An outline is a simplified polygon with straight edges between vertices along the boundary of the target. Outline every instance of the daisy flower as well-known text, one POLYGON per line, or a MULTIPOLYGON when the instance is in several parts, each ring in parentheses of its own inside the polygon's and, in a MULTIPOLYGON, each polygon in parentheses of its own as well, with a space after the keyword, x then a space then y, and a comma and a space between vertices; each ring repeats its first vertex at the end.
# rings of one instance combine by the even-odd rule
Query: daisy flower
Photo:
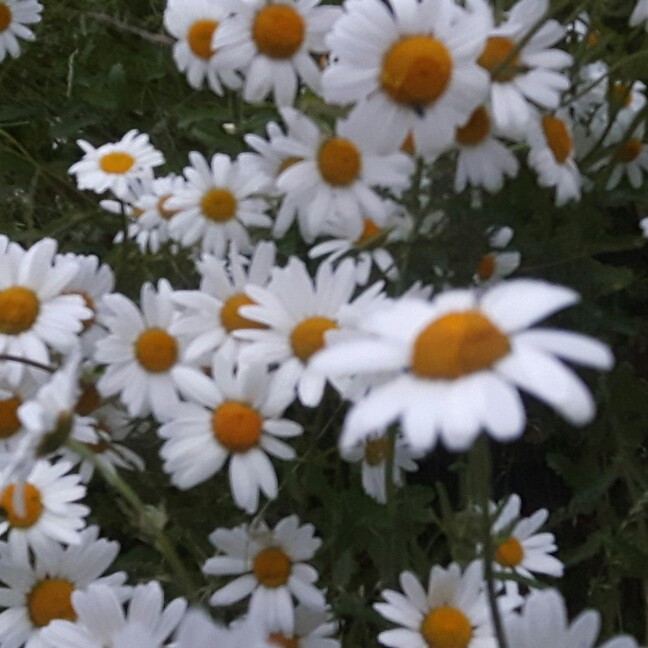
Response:
POLYGON ((201 89, 206 81, 210 89, 218 95, 223 95, 223 84, 234 89, 241 87, 240 79, 231 68, 223 64, 222 52, 217 52, 212 43, 215 33, 221 29, 231 12, 231 4, 226 0, 215 3, 208 0, 168 0, 164 13, 164 27, 176 40, 173 49, 173 58, 180 72, 184 72, 191 88, 201 89))
POLYGON ((202 251, 222 257, 229 242, 234 240, 242 253, 251 250, 251 242, 247 227, 269 227, 272 221, 264 212, 266 205, 265 200, 253 197, 265 188, 268 181, 240 156, 234 162, 225 154, 214 154, 210 163, 198 152, 190 152, 189 157, 191 164, 183 170, 187 181, 184 189, 173 195, 165 204, 166 209, 177 211, 170 224, 170 235, 184 246, 191 246, 200 242, 202 251))
POLYGON ((330 620, 330 613, 328 609, 313 609, 303 605, 295 607, 295 624, 294 631, 288 635, 271 627, 269 628, 270 633, 267 637, 268 648, 340 648, 340 641, 332 637, 338 630, 338 624, 330 620))
POLYGON ((375 284, 351 302, 356 287, 354 263, 348 258, 334 268, 328 263, 321 263, 313 281, 303 261, 291 256, 286 268, 276 270, 268 287, 249 286, 245 292, 256 304, 241 307, 240 312, 243 316, 266 325, 265 329, 241 329, 235 332, 236 337, 250 343, 240 349, 240 361, 248 362, 278 363, 295 377, 298 399, 302 404, 312 407, 319 403, 323 395, 326 380, 324 375, 311 367, 311 357, 324 346, 326 332, 332 329, 351 330, 360 319, 382 302, 380 293, 382 283, 375 284))
MULTIPOLYGON (((386 602, 373 604, 376 611, 385 618, 401 627, 379 633, 378 639, 382 645, 394 648, 422 648, 426 646, 433 648, 497 648, 497 643, 492 626, 489 606, 485 592, 481 563, 475 561, 466 567, 464 573, 455 562, 446 569, 438 566, 431 567, 427 594, 413 572, 401 572, 400 583, 405 595, 392 590, 386 590, 381 594, 386 602)), ((497 600, 500 611, 505 617, 521 600, 516 596, 500 595, 497 600)))
POLYGON ((314 369, 328 376, 396 372, 393 378, 375 388, 352 408, 345 422, 342 445, 352 444, 375 430, 400 420, 406 438, 413 448, 431 449, 440 435, 447 448, 454 451, 467 450, 482 429, 500 441, 516 438, 525 430, 525 412, 517 387, 544 401, 574 425, 583 425, 591 420, 595 411, 594 401, 586 386, 560 359, 599 369, 609 369, 614 361, 608 346, 592 338, 576 333, 548 328, 530 328, 533 324, 578 301, 578 295, 570 289, 535 280, 520 279, 500 282, 482 292, 468 289, 444 291, 429 302, 416 299, 402 299, 367 317, 357 326, 366 336, 332 345, 313 360, 314 369))
POLYGON ((178 371, 179 386, 184 396, 193 402, 180 404, 172 413, 170 421, 162 426, 157 433, 166 441, 160 451, 166 472, 171 475, 171 483, 185 490, 210 478, 230 459, 229 472, 230 486, 236 505, 251 514, 257 510, 260 490, 270 499, 277 497, 277 477, 268 455, 287 460, 295 458, 295 451, 279 439, 293 437, 302 433, 301 425, 280 417, 294 399, 294 385, 285 371, 270 372, 266 365, 238 364, 224 354, 215 354, 211 367, 211 379, 198 370, 187 368, 178 371))
POLYGON ((124 295, 112 294, 105 297, 103 303, 110 313, 103 316, 103 322, 110 333, 96 344, 95 361, 108 366, 96 384, 103 398, 118 394, 131 416, 145 416, 150 413, 162 420, 179 401, 175 372, 183 363, 184 341, 170 332, 170 327, 177 315, 172 299, 172 289, 168 281, 160 279, 156 290, 153 285, 146 283, 142 286, 140 299, 141 311, 124 295))
POLYGON ((648 0, 637 0, 637 2, 630 17, 629 22, 630 26, 635 26, 639 25, 644 24, 644 28, 648 31, 648 0))
POLYGON ((213 38, 213 46, 224 63, 240 70, 244 76, 243 99, 249 102, 260 102, 271 93, 277 106, 291 105, 296 98, 299 77, 315 92, 319 92, 320 72, 312 54, 325 54, 324 36, 341 10, 337 6, 318 6, 317 0, 245 0, 234 1, 232 16, 219 27, 213 38))
POLYGON ((70 167, 68 173, 76 175, 78 189, 89 189, 99 193, 110 190, 118 197, 126 196, 131 182, 153 173, 153 168, 164 164, 164 156, 150 144, 148 135, 134 129, 127 132, 118 142, 108 143, 96 148, 84 140, 77 140, 77 144, 84 150, 84 157, 70 167))
POLYGON ((494 250, 483 255, 479 260, 474 278, 476 282, 482 285, 488 282, 493 283, 513 273, 520 265, 521 256, 519 252, 515 251, 506 251, 504 250, 513 238, 514 232, 510 227, 505 226, 501 227, 493 226, 486 231, 489 236, 489 244, 494 250))
POLYGON ((4 60, 7 54, 16 59, 20 54, 20 46, 18 39, 32 41, 36 38, 33 32, 26 25, 40 22, 43 6, 35 0, 1 0, 0 5, 0 63, 4 60))
MULTIPOLYGON (((567 618, 567 612, 564 600, 558 591, 550 589, 548 590, 534 590, 526 599, 522 611, 506 617, 503 622, 507 645, 517 648, 546 648, 546 646, 578 646, 578 648, 593 648, 600 629, 600 614, 592 609, 582 613, 569 625, 567 618)), ((600 645, 600 648, 637 648, 638 644, 633 638, 626 636, 617 636, 600 645)))
POLYGON ((264 638, 261 629, 258 624, 248 620, 238 623, 234 623, 227 629, 214 623, 203 611, 195 609, 187 612, 179 627, 175 637, 174 648, 192 648, 212 646, 220 648, 270 648, 264 638))
POLYGON ((76 624, 69 620, 59 620, 51 622, 42 632, 43 639, 53 648, 103 648, 108 645, 114 648, 132 648, 136 646, 143 648, 162 648, 169 645, 169 638, 183 618, 186 608, 186 600, 177 597, 165 607, 162 588, 158 582, 153 581, 148 583, 134 586, 126 615, 119 597, 114 589, 102 584, 92 584, 84 591, 76 591, 71 595, 72 605, 76 618, 76 624))
POLYGON ((415 149, 423 155, 443 149, 451 143, 456 128, 466 122, 473 110, 485 99, 488 89, 488 75, 477 65, 476 60, 484 46, 488 23, 478 12, 466 12, 450 0, 392 0, 388 2, 377 0, 349 0, 344 4, 345 13, 334 24, 326 40, 331 52, 331 63, 324 73, 322 83, 326 102, 344 104, 355 103, 353 111, 362 122, 369 125, 381 124, 380 135, 396 150, 411 132, 415 149))
POLYGON ((77 615, 72 606, 71 598, 74 592, 82 591, 92 584, 99 583, 111 589, 123 599, 129 589, 123 586, 127 576, 123 571, 101 577, 119 553, 119 543, 98 538, 99 530, 94 526, 86 529, 79 534, 80 544, 64 548, 56 542, 52 542, 41 548, 34 548, 34 559, 28 553, 12 543, 3 546, 0 552, 0 581, 6 585, 0 589, 4 609, 0 614, 0 647, 5 648, 12 646, 24 646, 28 648, 44 648, 50 645, 43 640, 42 633, 56 619, 76 620, 77 615))
POLYGON ((385 201, 372 188, 379 186, 397 193, 409 186, 409 178, 414 169, 413 159, 403 153, 386 150, 373 125, 356 118, 338 121, 334 134, 327 136, 306 116, 291 108, 283 108, 281 114, 294 136, 277 137, 274 144, 280 151, 295 158, 295 162, 287 167, 276 180, 277 187, 286 194, 284 200, 293 202, 300 213, 299 223, 302 236, 307 242, 322 233, 327 220, 341 220, 350 221, 357 237, 362 233, 364 213, 368 213, 380 225, 384 224, 387 213, 385 201))
POLYGON ((218 555, 207 560, 203 568, 204 573, 211 575, 241 575, 211 595, 210 604, 216 606, 230 605, 250 596, 249 615, 287 634, 294 632, 295 620, 293 596, 305 605, 315 609, 325 609, 325 601, 322 594, 313 584, 318 578, 317 570, 302 561, 310 560, 321 544, 321 540, 313 536, 314 528, 311 524, 301 526, 295 514, 280 520, 272 530, 262 521, 252 527, 242 525, 233 529, 218 528, 209 536, 210 541, 223 555, 218 555))
POLYGON ((605 189, 610 190, 618 186, 625 176, 634 189, 640 189, 644 181, 644 174, 648 172, 648 144, 644 140, 644 130, 641 126, 633 134, 619 145, 618 141, 614 143, 614 153, 602 161, 596 168, 612 165, 612 169, 605 189))

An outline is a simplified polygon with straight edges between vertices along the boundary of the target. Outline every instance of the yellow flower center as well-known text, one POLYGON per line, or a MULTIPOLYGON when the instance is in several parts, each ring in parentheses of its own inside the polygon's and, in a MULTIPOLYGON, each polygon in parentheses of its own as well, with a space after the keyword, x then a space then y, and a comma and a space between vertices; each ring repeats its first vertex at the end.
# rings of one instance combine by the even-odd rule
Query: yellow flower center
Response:
POLYGON ((252 328, 259 329, 264 329, 268 327, 265 324, 249 319, 239 314, 239 310, 240 306, 253 305, 256 303, 244 293, 237 293, 228 298, 223 304, 221 308, 220 315, 221 322, 224 328, 229 332, 241 329, 248 329, 252 328))
POLYGON ((510 59, 508 58, 515 47, 515 43, 510 38, 502 36, 493 36, 488 38, 485 46, 477 61, 477 63, 488 71, 491 75, 492 80, 496 82, 507 82, 512 80, 520 71, 520 62, 518 54, 513 55, 510 59))
POLYGON ((318 152, 317 161, 319 170, 325 181, 334 186, 346 186, 354 182, 360 172, 361 164, 361 156, 356 146, 349 139, 334 137, 325 141, 321 146, 318 152))
POLYGON ((138 337, 135 343, 135 354, 138 361, 143 368, 152 373, 158 373, 167 371, 175 364, 177 357, 177 343, 174 337, 161 328, 153 327, 143 331, 138 337))
POLYGON ((105 154, 101 157, 99 163, 100 168, 106 173, 113 174, 123 174, 129 171, 135 163, 135 158, 128 153, 117 151, 105 154))
POLYGON ((364 458, 367 464, 371 466, 376 466, 381 464, 391 455, 392 447, 387 437, 383 436, 384 437, 371 438, 366 441, 364 449, 364 458))
POLYGON ((235 215, 237 207, 237 201, 234 195, 228 189, 215 187, 205 192, 200 201, 200 206, 205 217, 216 222, 226 222, 235 215))
POLYGON ((256 410, 246 404, 235 401, 224 401, 212 412, 212 431, 216 439, 231 452, 235 453, 246 452, 257 444, 261 436, 263 420, 256 410))
POLYGON ((466 648, 470 642, 473 632, 470 621, 462 611, 452 606, 441 606, 428 612, 421 623, 420 632, 430 648, 466 648))
POLYGON ((15 285, 0 291, 0 333, 8 335, 16 335, 30 329, 34 323, 38 315, 40 307, 37 295, 30 289, 19 285, 15 285))
POLYGON ((20 429, 21 424, 17 414, 18 408, 22 403, 21 399, 15 396, 9 398, 0 400, 0 438, 7 439, 16 433, 20 429))
POLYGON ((0 32, 4 31, 8 28, 12 21, 12 12, 9 6, 5 2, 0 2, 0 32))
POLYGON ((632 138, 624 142, 616 155, 617 159, 622 162, 628 163, 633 161, 641 154, 643 146, 642 142, 636 138, 632 138))
POLYGON ((169 209, 165 207, 166 202, 172 197, 171 194, 166 194, 159 198, 157 205, 157 210, 161 218, 168 220, 172 218, 180 210, 175 210, 169 209))
POLYGON ((281 648, 298 648, 299 641, 299 637, 295 636, 291 637, 287 637, 281 633, 271 633, 267 640, 269 644, 278 646, 281 648))
POLYGON ((325 339, 324 338, 326 331, 337 328, 337 323, 333 320, 327 317, 319 316, 313 316, 300 321, 293 329, 290 335, 290 342, 295 356, 299 358, 302 362, 307 362, 310 357, 324 346, 325 339))
POLYGON ((452 312, 437 319, 423 329, 414 342, 412 358, 412 371, 420 377, 434 379, 454 379, 489 367, 509 352, 510 347, 508 337, 503 333, 487 318, 476 309, 462 312, 452 312))
POLYGON ((372 219, 368 218, 363 218, 363 228, 360 236, 356 239, 355 244, 360 245, 365 244, 371 241, 383 231, 372 219))
POLYGON ((218 21, 211 19, 201 19, 194 22, 189 28, 187 34, 187 40, 189 47, 194 55, 203 59, 208 59, 213 55, 212 42, 213 35, 218 25, 218 21))
POLYGON ((542 126, 546 141, 557 163, 562 164, 566 161, 572 150, 572 139, 568 131, 566 124, 561 119, 548 115, 542 116, 542 126))
POLYGON ((483 106, 479 106, 472 114, 467 122, 463 126, 456 129, 455 139, 460 144, 467 146, 473 146, 482 142, 488 135, 490 131, 490 119, 486 110, 483 106))
POLYGON ((86 383, 83 387, 75 408, 75 412, 81 416, 88 416, 100 406, 101 402, 101 398, 94 383, 86 383))
POLYGON ((501 565, 507 567, 514 567, 520 564, 524 557, 524 551, 522 545, 516 538, 511 536, 500 543, 498 545, 495 552, 495 560, 501 565))
POLYGON ((477 276, 483 281, 490 279, 493 275, 495 271, 496 267, 496 261, 495 256, 491 252, 482 256, 479 261, 477 268, 477 276))
POLYGON ((291 572, 291 563, 290 559, 283 550, 277 547, 267 547, 259 552, 254 558, 252 568, 254 574, 259 583, 269 588, 275 588, 283 585, 287 582, 291 572))
POLYGON ((425 106, 437 100, 445 91, 451 79, 453 64, 449 51, 442 42, 433 37, 425 35, 404 36, 390 48, 383 58, 380 76, 380 81, 383 89, 394 101, 414 107, 425 106))
POLYGON ((75 587, 69 580, 54 578, 45 578, 37 583, 27 595, 27 610, 32 623, 37 627, 45 626, 55 619, 61 619, 75 622, 77 616, 72 606, 71 597, 75 587))
POLYGON ((293 7, 283 4, 272 4, 263 8, 256 14, 252 28, 252 37, 260 52, 273 59, 283 59, 292 57, 302 44, 305 33, 305 26, 303 18, 293 7))
POLYGON ((15 509, 13 504, 14 492, 16 488, 16 484, 10 484, 5 488, 0 496, 0 507, 4 512, 10 525, 17 528, 26 528, 30 527, 37 522, 41 515, 43 509, 41 495, 39 489, 30 483, 24 483, 23 488, 23 501, 22 514, 19 514, 15 509))
POLYGON ((632 100, 631 83, 617 80, 610 85, 609 94, 610 101, 618 107, 625 108, 629 106, 632 100))

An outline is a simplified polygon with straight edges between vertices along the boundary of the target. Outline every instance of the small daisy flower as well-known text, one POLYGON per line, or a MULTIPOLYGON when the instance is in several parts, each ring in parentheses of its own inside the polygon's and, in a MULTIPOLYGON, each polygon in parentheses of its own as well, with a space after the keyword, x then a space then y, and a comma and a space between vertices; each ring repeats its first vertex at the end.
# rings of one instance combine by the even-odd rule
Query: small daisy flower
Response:
POLYGON ((430 302, 414 299, 402 299, 364 318, 357 328, 366 335, 332 345, 313 360, 314 369, 327 375, 373 375, 391 371, 395 373, 393 378, 373 389, 352 408, 345 422, 342 445, 352 444, 369 434, 398 420, 412 448, 431 449, 440 435, 448 450, 467 450, 482 429, 500 441, 516 438, 523 432, 526 418, 518 388, 543 400, 574 425, 583 425, 594 417, 595 404, 586 386, 560 359, 595 368, 609 369, 614 361, 608 346, 585 335, 548 328, 529 328, 536 322, 578 301, 578 294, 569 289, 534 280, 520 279, 500 282, 482 292, 473 290, 449 290, 439 294, 430 302))
POLYGON ((234 4, 232 17, 225 21, 214 34, 213 47, 217 50, 219 58, 227 64, 240 70, 245 77, 243 100, 250 102, 263 101, 271 92, 277 106, 291 105, 296 97, 299 77, 315 92, 319 91, 320 71, 312 55, 325 53, 324 37, 340 11, 337 6, 319 6, 316 0, 251 0, 247 2, 240 0, 234 4))
POLYGON ((313 609, 303 605, 295 607, 295 623, 294 632, 287 635, 271 626, 270 633, 267 637, 268 648, 340 648, 340 641, 332 636, 338 632, 338 624, 330 620, 330 613, 328 609, 313 609))
POLYGON ((489 244, 493 251, 483 254, 478 263, 474 279, 477 283, 483 285, 488 282, 493 283, 513 273, 520 265, 521 256, 519 252, 515 251, 505 251, 505 249, 513 238, 514 232, 511 227, 492 227, 486 232, 489 236, 489 244))
POLYGON ((211 575, 241 575, 211 595, 210 604, 216 606, 230 605, 250 596, 249 613, 251 618, 259 618, 269 627, 274 627, 287 634, 293 633, 295 626, 294 597, 305 605, 315 609, 325 609, 325 601, 323 595, 313 584, 318 578, 317 570, 303 561, 310 560, 321 544, 321 540, 313 536, 314 528, 311 524, 301 526, 296 514, 280 520, 272 531, 262 520, 252 528, 244 525, 231 529, 219 528, 210 535, 210 541, 223 555, 218 555, 207 560, 203 568, 204 573, 211 575))
POLYGON ((449 0, 393 0, 387 3, 376 0, 350 0, 345 3, 343 16, 335 22, 327 38, 332 62, 324 72, 322 81, 325 99, 329 102, 343 104, 355 103, 353 111, 362 122, 369 125, 381 124, 380 134, 396 150, 411 131, 415 150, 424 155, 443 149, 451 143, 455 128, 465 123, 474 109, 485 100, 488 89, 488 75, 475 63, 484 45, 489 22, 478 12, 467 12, 449 0))
POLYGON ((173 195, 165 204, 166 209, 177 211, 170 223, 170 235, 185 247, 200 243, 202 251, 222 257, 229 242, 234 241, 242 252, 248 252, 251 248, 251 242, 247 227, 268 228, 272 221, 264 212, 266 205, 264 200, 253 197, 265 188, 267 180, 241 155, 234 162, 225 154, 214 154, 210 163, 198 152, 190 152, 189 157, 191 164, 183 170, 187 181, 184 189, 173 195))
POLYGON ((173 413, 171 421, 162 426, 157 433, 166 441, 160 451, 166 472, 171 475, 171 483, 183 489, 190 488, 214 475, 230 459, 229 472, 230 486, 236 505, 251 514, 257 510, 260 490, 270 499, 277 497, 277 477, 268 455, 287 460, 295 458, 295 451, 279 439, 293 437, 302 433, 301 425, 281 417, 284 411, 294 401, 294 385, 288 378, 285 370, 270 372, 265 365, 239 364, 235 371, 235 361, 223 354, 215 354, 211 368, 211 379, 198 370, 187 368, 177 373, 182 394, 192 402, 180 405, 173 413))
MULTIPOLYGON (((481 563, 474 561, 463 572, 455 562, 446 569, 438 566, 431 567, 427 594, 413 573, 407 571, 400 574, 400 583, 405 595, 392 590, 386 590, 381 594, 386 602, 374 604, 374 608, 385 618, 401 627, 379 633, 378 640, 382 645, 396 648, 496 648, 497 643, 492 626, 489 606, 485 592, 481 563)), ((521 601, 517 596, 499 595, 498 600, 499 611, 505 616, 521 601)))
POLYGON ((148 583, 134 586, 126 615, 119 597, 114 589, 102 584, 92 584, 84 591, 76 591, 71 595, 72 605, 76 618, 76 624, 69 620, 59 620, 51 622, 49 626, 42 631, 43 639, 53 648, 81 647, 86 648, 102 648, 109 646, 116 648, 162 648, 169 645, 170 637, 182 619, 186 609, 186 600, 177 597, 165 607, 162 588, 158 582, 153 581, 148 583))
POLYGON ((635 26, 639 25, 644 24, 644 28, 648 31, 648 0, 637 0, 637 2, 630 17, 629 22, 630 26, 635 26))
POLYGON ((214 34, 222 29, 223 23, 231 13, 231 4, 227 0, 216 3, 205 0, 168 0, 164 15, 164 27, 176 40, 173 49, 173 58, 179 70, 184 73, 190 86, 196 89, 201 89, 206 81, 210 89, 218 95, 223 95, 223 84, 234 89, 241 87, 240 79, 230 66, 223 65, 221 53, 216 51, 212 44, 214 34))
POLYGON ((84 140, 77 140, 77 144, 84 150, 84 157, 70 167, 68 173, 76 175, 78 189, 89 189, 98 194, 110 189, 118 198, 127 195, 130 183, 147 175, 152 175, 154 167, 164 164, 164 156, 150 144, 148 135, 134 129, 127 132, 119 142, 108 143, 96 148, 84 140))
POLYGON ((602 161, 596 168, 612 165, 612 170, 606 185, 607 191, 616 187, 622 182, 625 176, 633 189, 640 189, 644 181, 644 174, 648 174, 648 145, 644 137, 644 129, 640 127, 628 138, 619 145, 618 140, 613 146, 614 150, 613 154, 602 161))
POLYGON ((0 5, 0 63, 4 60, 7 54, 16 59, 20 54, 20 46, 18 39, 33 41, 35 37, 34 33, 26 25, 40 23, 43 6, 35 0, 1 0, 0 5))
POLYGON ((64 548, 54 541, 41 548, 34 548, 34 559, 12 543, 3 546, 0 552, 0 579, 6 586, 0 588, 0 594, 5 610, 0 613, 0 647, 21 646, 28 648, 44 648, 50 645, 43 640, 42 633, 55 619, 75 620, 78 616, 72 606, 71 598, 74 592, 82 591, 92 584, 99 583, 114 590, 117 595, 123 598, 127 593, 127 588, 123 586, 127 576, 123 571, 106 576, 101 576, 116 558, 119 551, 119 543, 98 538, 99 530, 95 525, 86 529, 79 534, 80 544, 64 548))
POLYGON ((233 624, 227 629, 214 623, 203 611, 196 609, 187 612, 183 620, 178 627, 178 631, 175 637, 174 648, 204 648, 211 646, 221 648, 271 648, 265 640, 262 630, 256 622, 248 620, 233 624))

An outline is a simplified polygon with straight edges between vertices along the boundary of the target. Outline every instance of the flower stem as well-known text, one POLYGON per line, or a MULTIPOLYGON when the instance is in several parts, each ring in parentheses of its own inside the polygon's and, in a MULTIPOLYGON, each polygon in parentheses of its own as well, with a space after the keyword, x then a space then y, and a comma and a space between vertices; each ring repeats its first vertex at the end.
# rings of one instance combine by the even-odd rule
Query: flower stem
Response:
POLYGON ((4 361, 11 362, 18 362, 50 373, 54 373, 57 369, 56 367, 38 362, 30 359, 12 355, 8 354, 0 354, 0 362, 4 361))

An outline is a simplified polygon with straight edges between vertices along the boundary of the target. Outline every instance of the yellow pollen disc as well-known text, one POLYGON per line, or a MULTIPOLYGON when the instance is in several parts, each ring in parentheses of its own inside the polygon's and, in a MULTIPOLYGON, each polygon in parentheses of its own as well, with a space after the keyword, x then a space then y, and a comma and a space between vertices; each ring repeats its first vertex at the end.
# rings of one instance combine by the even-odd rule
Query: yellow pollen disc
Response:
POLYGON ((507 567, 514 567, 520 564, 524 557, 524 551, 522 545, 516 538, 511 536, 498 545, 495 552, 495 560, 501 565, 507 567))
POLYGON ((264 329, 268 327, 264 324, 247 318, 239 314, 239 310, 240 306, 253 305, 256 303, 244 293, 237 293, 226 300, 221 308, 220 315, 221 322, 224 328, 229 332, 241 329, 248 329, 252 328, 259 329, 264 329))
POLYGON ((162 329, 154 327, 145 330, 139 335, 135 343, 135 354, 138 361, 143 368, 150 372, 155 373, 165 372, 173 366, 177 358, 177 344, 175 338, 162 329))
POLYGON ((564 122, 560 119, 549 115, 542 116, 542 126, 546 141, 557 163, 562 164, 566 161, 572 150, 572 139, 564 122))
POLYGON ((370 241, 380 234, 382 230, 373 220, 369 218, 365 218, 363 221, 363 229, 360 235, 355 242, 357 244, 364 244, 370 241))
POLYGON ((491 253, 483 255, 479 261, 477 268, 477 275, 480 280, 484 281, 490 279, 493 275, 495 271, 496 267, 496 263, 495 256, 491 253))
POLYGON ((282 549, 275 547, 269 547, 262 550, 255 556, 253 561, 252 570, 259 583, 269 588, 274 588, 282 586, 287 582, 291 572, 291 562, 289 558, 282 549))
POLYGON ((38 315, 40 306, 37 295, 31 289, 18 285, 14 285, 0 291, 0 333, 8 335, 16 335, 30 329, 34 323, 38 315))
POLYGON ((377 466, 384 462, 391 455, 391 445, 387 437, 380 437, 376 438, 372 438, 366 441, 364 449, 364 458, 367 464, 371 466, 377 466))
POLYGON ((47 625, 56 618, 75 622, 77 616, 72 606, 71 597, 75 587, 69 580, 54 578, 46 578, 37 583, 27 595, 27 609, 29 617, 36 627, 42 627, 47 625))
POLYGON ((467 122, 461 127, 456 129, 455 139, 460 144, 467 146, 473 146, 482 142, 488 135, 490 131, 490 119, 485 108, 481 106, 474 111, 467 122))
POLYGON ((616 154, 617 159, 622 162, 628 163, 633 161, 641 154, 643 146, 642 142, 639 139, 631 138, 624 143, 616 154))
POLYGON ((380 75, 380 81, 383 89, 396 102, 415 107, 428 105, 438 99, 445 91, 451 79, 453 64, 449 51, 443 43, 435 38, 425 35, 405 36, 389 48, 383 59, 380 75))
POLYGON ((412 358, 412 371, 420 377, 434 379, 454 379, 489 367, 509 352, 510 347, 508 337, 503 333, 487 318, 476 310, 449 313, 437 319, 423 329, 414 342, 412 358))
POLYGON ((279 175, 284 171, 303 160, 303 158, 296 156, 289 156, 284 159, 280 164, 277 170, 277 175, 279 175))
POLYGON ((114 174, 123 174, 129 171, 135 163, 135 158, 130 154, 123 152, 115 151, 102 156, 99 162, 99 166, 105 173, 114 174))
POLYGON ((101 402, 101 398, 94 384, 92 382, 84 385, 75 408, 75 412, 81 416, 88 416, 100 406, 101 402))
POLYGON ((294 636, 292 637, 287 637, 281 633, 271 633, 267 640, 269 644, 278 646, 281 648, 298 648, 299 641, 299 637, 294 636))
POLYGON ((30 483, 23 484, 23 504, 22 515, 19 515, 14 508, 13 503, 14 492, 16 485, 11 483, 5 488, 0 496, 0 507, 4 512, 10 525, 17 528, 27 528, 32 526, 39 519, 43 509, 40 491, 35 486, 30 483))
POLYGON ((0 2, 0 32, 4 31, 8 28, 12 21, 12 12, 9 6, 5 2, 0 2))
POLYGON ((471 640, 473 632, 470 621, 462 611, 451 606, 441 606, 428 612, 421 623, 420 632, 430 648, 466 648, 471 640))
POLYGON ((310 357, 324 346, 324 334, 329 330, 337 328, 337 323, 333 320, 327 317, 319 316, 314 316, 300 321, 293 329, 290 335, 290 341, 294 355, 304 362, 308 361, 310 357))
POLYGON ((631 87, 630 83, 616 80, 611 84, 609 91, 609 98, 612 103, 624 108, 630 105, 632 98, 631 87))
POLYGON ((349 139, 334 137, 325 141, 321 146, 318 152, 317 161, 319 170, 325 181, 334 186, 347 186, 356 180, 361 168, 361 157, 357 148, 349 139))
POLYGON ((22 403, 21 399, 15 396, 5 399, 0 399, 0 438, 5 439, 9 438, 19 430, 21 426, 21 424, 17 414, 17 409, 22 403))
POLYGON ((234 195, 227 189, 214 187, 205 192, 200 201, 200 206, 205 217, 216 222, 226 222, 235 215, 237 207, 237 201, 234 195))
POLYGON ((263 8, 256 14, 252 28, 252 37, 260 52, 273 59, 283 59, 292 57, 300 47, 303 41, 305 33, 305 25, 302 17, 293 7, 283 4, 272 4, 263 8))
POLYGON ((234 453, 245 452, 257 445, 262 432, 262 419, 255 409, 246 404, 234 401, 224 401, 212 412, 212 431, 215 437, 225 448, 234 453))
POLYGON ((168 220, 178 213, 179 210, 172 210, 165 207, 165 204, 171 196, 171 194, 165 194, 158 200, 157 205, 157 210, 159 214, 163 219, 168 220))
POLYGON ((515 44, 511 39, 501 36, 493 36, 488 38, 485 46, 477 61, 478 64, 490 72, 492 80, 496 82, 507 82, 512 80, 519 72, 520 65, 519 56, 516 54, 502 66, 505 60, 507 60, 511 52, 515 48, 515 44))
POLYGON ((209 59, 215 51, 212 48, 212 41, 213 35, 218 25, 218 21, 210 19, 202 19, 194 22, 189 28, 187 34, 187 40, 189 47, 194 55, 200 58, 209 59))

